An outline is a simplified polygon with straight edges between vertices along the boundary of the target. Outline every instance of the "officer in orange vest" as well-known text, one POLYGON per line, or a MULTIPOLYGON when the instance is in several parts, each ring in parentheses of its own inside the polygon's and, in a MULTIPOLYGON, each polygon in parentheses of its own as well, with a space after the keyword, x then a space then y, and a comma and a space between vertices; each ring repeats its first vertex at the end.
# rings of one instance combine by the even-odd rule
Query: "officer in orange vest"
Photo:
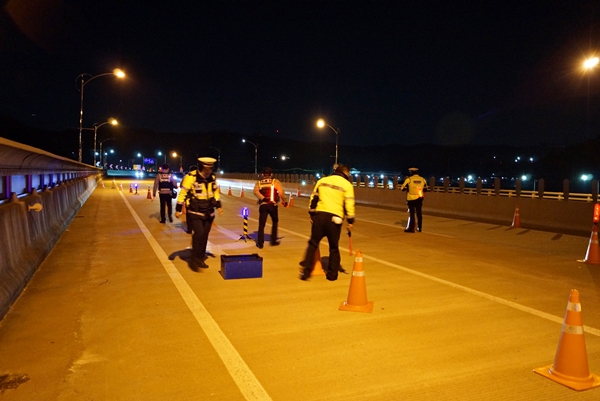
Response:
POLYGON ((427 185, 426 180, 418 174, 418 168, 413 167, 408 169, 409 171, 409 175, 402 184, 400 188, 401 191, 408 191, 407 196, 407 200, 410 216, 405 232, 414 233, 415 231, 415 213, 417 218, 417 231, 422 232, 422 207, 424 195, 428 188, 427 185))
POLYGON ((278 223, 278 204, 280 201, 285 208, 287 205, 284 190, 279 180, 273 177, 273 173, 271 168, 265 167, 262 172, 262 178, 256 182, 253 192, 258 199, 259 209, 259 221, 258 234, 256 242, 256 246, 261 250, 264 245, 264 230, 268 215, 272 221, 272 227, 270 239, 271 246, 276 246, 280 244, 277 237, 278 223))

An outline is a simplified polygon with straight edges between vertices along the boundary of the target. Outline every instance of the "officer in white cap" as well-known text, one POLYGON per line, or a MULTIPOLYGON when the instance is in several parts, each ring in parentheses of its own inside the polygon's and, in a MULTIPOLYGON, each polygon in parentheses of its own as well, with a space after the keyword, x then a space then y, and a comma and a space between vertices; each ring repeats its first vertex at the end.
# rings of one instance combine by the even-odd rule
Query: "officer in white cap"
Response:
POLYGON ((418 174, 418 168, 414 167, 408 168, 409 174, 399 189, 402 191, 407 191, 407 200, 410 216, 405 232, 411 233, 415 233, 415 213, 417 219, 416 230, 421 233, 422 229, 422 208, 424 193, 428 189, 426 180, 418 174))
POLYGON ((215 217, 215 207, 220 215, 223 213, 220 198, 220 191, 215 176, 212 172, 216 159, 209 157, 198 158, 199 164, 199 169, 191 172, 184 177, 181 183, 181 189, 178 196, 175 217, 180 218, 184 202, 186 206, 186 219, 188 227, 192 229, 192 253, 191 268, 196 271, 200 268, 208 268, 209 266, 205 263, 206 257, 206 251, 209 234, 215 217))

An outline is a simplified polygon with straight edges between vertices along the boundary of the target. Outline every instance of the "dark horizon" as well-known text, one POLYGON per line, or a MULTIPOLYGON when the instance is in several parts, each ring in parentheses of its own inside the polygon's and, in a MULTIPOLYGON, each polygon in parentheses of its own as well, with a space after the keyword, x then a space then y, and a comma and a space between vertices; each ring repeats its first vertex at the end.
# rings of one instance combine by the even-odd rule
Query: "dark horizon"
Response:
POLYGON ((123 81, 104 76, 85 87, 83 127, 115 117, 124 125, 150 131, 179 133, 221 131, 263 135, 312 142, 334 140, 334 132, 316 129, 315 122, 321 117, 340 130, 340 146, 359 146, 396 144, 477 145, 507 144, 517 146, 549 144, 566 146, 594 138, 600 130, 600 77, 597 70, 584 74, 580 63, 600 50, 595 2, 551 3, 536 1, 489 5, 474 1, 451 4, 436 2, 410 4, 394 1, 299 1, 211 2, 186 6, 150 2, 144 7, 120 1, 85 1, 41 2, 35 6, 6 0, 0 14, 0 87, 0 112, 35 127, 59 131, 78 128, 79 94, 76 77, 84 72, 95 76, 121 67, 128 75, 123 81))

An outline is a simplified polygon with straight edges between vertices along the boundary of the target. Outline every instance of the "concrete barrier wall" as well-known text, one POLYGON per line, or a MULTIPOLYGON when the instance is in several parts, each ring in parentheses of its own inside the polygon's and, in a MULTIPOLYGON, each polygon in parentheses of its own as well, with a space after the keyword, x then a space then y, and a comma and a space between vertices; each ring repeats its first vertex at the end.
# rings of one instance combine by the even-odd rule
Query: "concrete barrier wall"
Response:
POLYGON ((19 198, 13 193, 9 202, 0 205, 0 264, 0 319, 4 316, 23 290, 41 263, 51 250, 96 186, 102 175, 98 175, 64 181, 59 185, 41 192, 34 190, 29 195, 19 198), (36 204, 43 206, 39 212, 29 209, 36 204))
MULTIPOLYGON (((423 207, 423 213, 437 216, 483 222, 507 226, 511 226, 517 206, 519 208, 521 227, 526 228, 582 236, 589 236, 591 232, 594 202, 557 200, 550 199, 494 196, 458 193, 434 192, 426 192, 423 207)), ((390 209, 402 212, 407 211, 406 198, 406 192, 375 187, 355 187, 355 196, 357 204, 390 209)), ((251 191, 255 183, 254 180, 224 177, 218 179, 224 193, 231 187, 234 195, 239 196, 239 191, 242 186, 245 190, 246 196, 253 196, 251 191)), ((301 181, 291 182, 282 182, 286 194, 292 193, 295 198, 299 190, 302 196, 310 196, 314 187, 310 180, 306 180, 304 186, 301 181)), ((356 216, 359 221, 361 216, 356 216)))

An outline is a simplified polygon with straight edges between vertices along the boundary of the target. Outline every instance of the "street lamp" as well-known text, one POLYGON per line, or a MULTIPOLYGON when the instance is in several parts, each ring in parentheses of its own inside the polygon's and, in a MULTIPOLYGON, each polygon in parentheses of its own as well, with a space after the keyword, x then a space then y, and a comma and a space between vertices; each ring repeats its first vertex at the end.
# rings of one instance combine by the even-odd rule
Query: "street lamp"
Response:
POLYGON ((587 117, 586 126, 587 124, 586 131, 586 140, 588 140, 590 127, 589 128, 590 100, 590 77, 591 73, 589 71, 593 69, 597 66, 600 61, 599 57, 594 56, 585 60, 583 63, 583 69, 586 74, 588 79, 587 102, 587 114, 586 119, 587 117))
POLYGON ((93 127, 94 128, 82 128, 82 130, 93 130, 94 132, 94 154, 93 165, 96 166, 96 157, 97 151, 96 153, 97 136, 97 132, 98 128, 106 124, 117 125, 118 125, 118 121, 117 120, 113 118, 109 118, 109 120, 105 122, 101 123, 95 123, 93 127))
POLYGON ((245 143, 249 143, 253 145, 255 149, 255 175, 257 175, 257 151, 258 145, 250 141, 248 141, 244 139, 242 139, 242 142, 245 143))
POLYGON ((141 158, 141 171, 144 171, 145 170, 144 165, 144 159, 142 154, 138 152, 136 156, 141 158))
POLYGON ((104 169, 105 161, 102 160, 103 157, 102 148, 103 143, 110 140, 114 140, 116 138, 108 138, 102 141, 99 141, 100 147, 99 145, 100 153, 101 162, 104 169))
POLYGON ((179 156, 177 152, 173 152, 171 156, 175 158, 178 157, 179 157, 180 163, 180 172, 183 172, 183 168, 182 157, 180 154, 179 156))
POLYGON ((113 75, 119 78, 125 78, 125 74, 121 69, 116 69, 112 71, 114 72, 100 74, 95 76, 90 75, 92 74, 83 73, 77 76, 76 81, 79 81, 80 101, 80 106, 79 129, 79 148, 78 161, 82 163, 82 149, 83 111, 83 107, 84 89, 85 85, 94 79, 102 76, 113 75), (90 78, 86 80, 87 77, 91 77, 90 78))
POLYGON ((339 127, 337 129, 326 123, 323 119, 319 119, 317 122, 317 127, 322 128, 326 126, 333 130, 336 135, 336 142, 335 163, 335 167, 337 167, 338 163, 338 139, 340 131, 339 127))
POLYGON ((164 156, 164 164, 166 164, 166 156, 167 158, 166 154, 164 154, 160 151, 158 151, 157 155, 159 156, 163 155, 161 156, 164 156))
POLYGON ((110 149, 110 151, 108 152, 104 152, 104 153, 103 157, 104 155, 103 165, 104 167, 107 163, 107 156, 109 152, 112 154, 114 153, 114 149, 110 149))

